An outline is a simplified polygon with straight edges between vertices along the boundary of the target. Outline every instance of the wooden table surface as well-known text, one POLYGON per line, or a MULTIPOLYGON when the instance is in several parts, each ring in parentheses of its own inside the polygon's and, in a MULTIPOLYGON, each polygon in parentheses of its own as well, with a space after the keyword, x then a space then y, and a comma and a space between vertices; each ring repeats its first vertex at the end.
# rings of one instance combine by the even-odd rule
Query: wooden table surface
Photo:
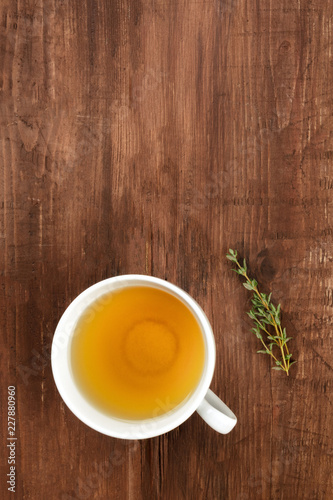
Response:
POLYGON ((0 83, 1 173, 0 249, 1 401, 2 423, 1 498, 48 500, 84 499, 177 500, 328 500, 333 498, 332 322, 333 314, 333 105, 332 0, 242 0, 168 1, 112 0, 1 0, 0 83), (83 425, 62 402, 53 380, 50 363, 50 346, 56 324, 66 307, 84 289, 103 278, 128 273, 151 274, 181 286, 196 299, 208 315, 216 335, 217 359, 212 388, 238 416, 238 426, 227 436, 218 435, 195 414, 171 433, 149 440, 129 442, 106 437, 83 425), (270 358, 256 354, 259 342, 249 331, 249 295, 225 258, 228 247, 237 248, 262 286, 283 309, 283 321, 291 338, 290 348, 298 362, 289 375, 271 370, 270 358), (7 492, 7 386, 16 386, 16 493, 7 492))

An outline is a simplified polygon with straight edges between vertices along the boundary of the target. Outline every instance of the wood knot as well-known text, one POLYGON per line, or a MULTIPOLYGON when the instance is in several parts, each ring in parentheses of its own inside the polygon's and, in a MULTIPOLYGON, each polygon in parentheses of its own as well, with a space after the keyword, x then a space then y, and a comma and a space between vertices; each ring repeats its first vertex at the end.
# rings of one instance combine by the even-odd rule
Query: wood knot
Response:
POLYGON ((274 278, 277 272, 269 255, 269 251, 266 247, 258 254, 257 258, 259 266, 260 271, 260 276, 264 282, 271 282, 274 278))
POLYGON ((279 53, 285 54, 286 53, 291 49, 291 45, 289 41, 285 40, 280 44, 279 49, 279 53))
POLYGON ((262 262, 260 268, 260 270, 261 274, 266 281, 269 282, 273 280, 276 274, 276 271, 270 258, 269 257, 265 257, 262 262))

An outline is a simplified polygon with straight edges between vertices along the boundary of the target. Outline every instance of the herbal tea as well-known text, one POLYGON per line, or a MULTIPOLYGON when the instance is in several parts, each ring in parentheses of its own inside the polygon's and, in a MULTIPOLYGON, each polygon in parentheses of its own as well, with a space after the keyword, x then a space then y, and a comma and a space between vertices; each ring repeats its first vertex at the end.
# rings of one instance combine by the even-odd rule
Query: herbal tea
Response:
POLYGON ((172 409, 183 401, 193 392, 199 381, 203 370, 205 351, 203 338, 198 323, 190 311, 180 300, 168 293, 151 287, 140 287, 123 288, 104 296, 87 309, 77 324, 71 347, 71 361, 73 374, 77 384, 86 399, 103 412, 122 419, 142 419, 154 417, 172 409))

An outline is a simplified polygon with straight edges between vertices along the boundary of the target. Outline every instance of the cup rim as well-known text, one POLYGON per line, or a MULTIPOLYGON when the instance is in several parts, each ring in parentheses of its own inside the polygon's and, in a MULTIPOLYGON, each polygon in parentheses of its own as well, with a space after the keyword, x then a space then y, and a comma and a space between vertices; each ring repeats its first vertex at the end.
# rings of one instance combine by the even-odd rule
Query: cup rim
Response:
POLYGON ((209 320, 200 306, 189 294, 176 285, 162 279, 147 275, 133 274, 127 274, 113 277, 100 281, 89 287, 79 294, 66 309, 60 319, 56 328, 52 343, 51 354, 51 363, 54 380, 61 397, 73 414, 91 428, 105 435, 125 439, 144 439, 154 437, 166 433, 179 426, 193 414, 204 398, 211 382, 215 366, 216 350, 213 332, 209 320), (72 336, 77 322, 86 308, 99 298, 113 290, 130 286, 148 286, 165 291, 176 297, 184 303, 196 318, 202 333, 205 346, 205 362, 201 377, 192 394, 173 410, 156 417, 140 420, 123 420, 104 414, 92 405, 83 395, 75 382, 72 374, 69 354, 72 336))

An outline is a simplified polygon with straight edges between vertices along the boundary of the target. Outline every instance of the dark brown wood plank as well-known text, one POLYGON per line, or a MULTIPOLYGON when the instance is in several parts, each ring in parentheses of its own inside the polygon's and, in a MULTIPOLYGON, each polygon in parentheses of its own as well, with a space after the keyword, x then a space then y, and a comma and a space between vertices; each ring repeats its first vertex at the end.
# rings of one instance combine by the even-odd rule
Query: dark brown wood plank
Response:
MULTIPOLYGON (((1 384, 2 444, 7 439, 7 385, 17 386, 17 498, 180 499, 330 500, 332 493, 332 309, 333 305, 332 204, 332 81, 332 2, 298 0, 214 0, 202 2, 79 1, 3 0, 0 5, 1 36, 0 41, 0 253, 2 264, 0 272, 1 384), (167 435, 140 442, 124 442, 97 434, 74 417, 61 400, 53 383, 49 355, 54 328, 66 307, 84 288, 106 277, 133 272, 159 276, 183 287, 202 305, 212 323, 216 335, 217 361, 212 388, 236 413, 240 422, 229 436, 219 436, 196 415, 167 435), (280 302, 297 363, 289 376, 270 370, 270 361, 256 354, 256 339, 248 331, 249 296, 225 260, 227 248, 237 248, 264 289, 280 302)), ((1 470, 2 498, 11 498, 5 483, 8 467, 5 450, 1 470)))

